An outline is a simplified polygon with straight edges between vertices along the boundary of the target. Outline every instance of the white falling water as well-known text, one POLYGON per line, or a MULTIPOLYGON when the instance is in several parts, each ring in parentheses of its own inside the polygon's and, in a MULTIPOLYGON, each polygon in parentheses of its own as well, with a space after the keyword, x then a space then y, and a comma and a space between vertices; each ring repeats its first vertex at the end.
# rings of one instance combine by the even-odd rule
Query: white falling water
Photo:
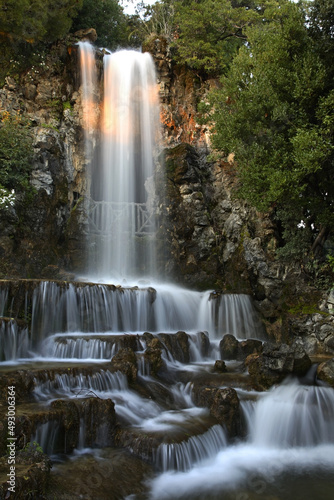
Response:
POLYGON ((83 397, 87 396, 87 392, 92 391, 99 393, 117 391, 126 391, 128 388, 126 376, 120 372, 112 373, 108 370, 101 370, 90 375, 78 373, 78 374, 68 373, 56 374, 53 380, 49 379, 42 381, 35 377, 34 380, 34 395, 37 400, 48 400, 56 395, 58 396, 79 397, 83 397))
POLYGON ((90 43, 84 42, 78 42, 79 50, 82 88, 82 122, 84 130, 85 138, 86 157, 89 158, 92 151, 91 134, 94 132, 97 125, 97 85, 95 61, 95 49, 90 43))
MULTIPOLYGON (((99 113, 98 98, 98 88, 94 46, 89 42, 78 42, 80 63, 81 79, 81 102, 82 122, 84 137, 84 154, 86 165, 87 174, 85 177, 87 184, 86 188, 89 192, 90 181, 92 172, 91 171, 93 154, 96 143, 96 133, 98 126, 99 113)), ((85 198, 85 208, 88 213, 89 210, 89 197, 85 198)))
MULTIPOLYGON (((107 344, 102 345, 104 333, 138 333, 148 331, 154 332, 173 333, 182 330, 189 332, 208 331, 210 337, 219 339, 226 333, 231 333, 240 339, 261 337, 263 328, 249 295, 222 295, 217 303, 211 296, 211 292, 196 292, 168 285, 152 288, 118 288, 110 285, 77 283, 63 283, 42 281, 36 287, 31 296, 26 295, 26 302, 31 302, 31 312, 28 316, 31 321, 31 340, 28 347, 39 350, 40 343, 47 339, 50 344, 56 340, 50 335, 68 333, 69 343, 58 346, 59 352, 74 349, 73 333, 77 337, 86 333, 101 333, 99 340, 91 339, 78 340, 81 344, 78 352, 88 351, 95 352, 100 348, 109 356, 107 344), (215 315, 219 304, 228 304, 228 314, 215 315), (231 317, 236 318, 233 322, 229 321, 231 317)), ((191 347, 193 360, 200 360, 200 353, 197 346, 198 340, 195 335, 191 347)), ((4 301, 0 305, 4 310, 10 307, 7 294, 3 294, 4 301)))
POLYGON ((184 442, 180 449, 174 450, 178 445, 169 446, 161 445, 159 451, 165 472, 152 481, 150 499, 184 499, 221 498, 253 498, 242 490, 258 493, 260 498, 306 498, 310 500, 314 498, 325 500, 332 498, 333 488, 334 450, 334 432, 333 428, 334 410, 334 391, 331 387, 304 385, 296 381, 291 380, 285 384, 259 396, 258 401, 242 405, 250 432, 246 441, 220 448, 203 463, 192 461, 191 467, 187 470, 185 457, 189 457, 184 442), (306 476, 319 483, 318 474, 327 474, 326 493, 322 493, 319 487, 318 496, 314 496, 302 486, 306 476), (282 487, 284 496, 276 496, 271 494, 273 486, 282 477, 297 482, 299 495, 282 487), (228 494, 236 489, 242 491, 232 496, 228 494), (167 470, 178 467, 178 472, 167 470), (184 472, 179 464, 177 460, 183 465, 184 472))
POLYGON ((251 440, 257 447, 273 447, 278 448, 301 447, 309 447, 324 444, 334 444, 334 390, 330 387, 321 386, 301 385, 297 383, 287 383, 271 391, 257 403, 254 418, 251 428, 251 440))
MULTIPOLYGON (((37 426, 36 432, 34 434, 31 439, 31 443, 37 443, 42 448, 43 452, 49 455, 52 455, 57 447, 57 442, 60 436, 60 426, 58 422, 53 420, 51 420, 37 426)), ((61 440, 64 440, 64 436, 61 436, 61 440)))
POLYGON ((20 328, 14 320, 0 320, 0 361, 13 361, 19 358, 28 356, 29 344, 30 346, 28 328, 26 327, 20 328))
POLYGON ((157 466, 164 471, 172 470, 183 471, 189 470, 197 463, 203 462, 204 460, 216 455, 221 449, 226 447, 227 441, 223 428, 219 425, 215 425, 203 434, 191 437, 187 440, 183 441, 180 443, 164 443, 159 446, 156 452, 156 457, 155 457, 157 466))
POLYGON ((156 78, 153 60, 147 52, 143 54, 135 51, 121 51, 104 57, 104 94, 101 127, 102 159, 92 167, 90 221, 91 232, 95 234, 95 246, 90 254, 89 272, 96 277, 109 280, 155 276, 155 266, 156 260, 154 234, 156 228, 154 214, 155 198, 153 157, 157 135, 159 129, 156 78))

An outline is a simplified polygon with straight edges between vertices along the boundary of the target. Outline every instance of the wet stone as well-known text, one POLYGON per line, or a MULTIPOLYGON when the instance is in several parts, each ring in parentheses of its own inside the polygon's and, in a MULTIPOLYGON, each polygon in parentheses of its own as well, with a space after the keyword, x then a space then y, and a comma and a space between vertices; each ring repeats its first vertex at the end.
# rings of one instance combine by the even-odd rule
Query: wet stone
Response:
POLYGON ((211 415, 217 419, 218 423, 222 425, 226 430, 230 439, 241 434, 241 425, 240 404, 238 396, 234 388, 227 388, 223 389, 215 387, 204 387, 198 386, 194 391, 194 399, 197 405, 201 407, 208 407, 211 415))
POLYGON ((227 369, 225 362, 222 360, 216 360, 214 366, 214 372, 224 373, 228 370, 227 369))
POLYGON ((189 363, 190 358, 189 349, 189 340, 188 335, 184 332, 179 331, 175 334, 170 334, 162 333, 158 334, 158 338, 160 339, 164 346, 177 361, 184 363, 189 363))
POLYGON ((119 371, 123 373, 127 376, 129 383, 134 382, 137 377, 137 359, 135 354, 132 349, 128 348, 121 348, 118 352, 111 360, 111 366, 114 371, 119 371))
POLYGON ((301 345, 289 346, 285 344, 278 346, 268 343, 264 343, 263 352, 252 354, 247 357, 246 362, 253 387, 258 390, 265 390, 278 383, 284 380, 287 375, 294 374, 300 376, 305 375, 310 368, 312 364, 311 360, 301 345))
POLYGON ((261 353, 263 348, 262 341, 254 339, 250 339, 239 341, 231 334, 226 334, 223 338, 220 343, 220 348, 221 358, 227 360, 239 360, 244 361, 250 354, 257 353, 261 353))
POLYGON ((150 372, 153 375, 157 375, 162 367, 163 365, 163 361, 161 357, 162 351, 160 347, 161 343, 158 339, 153 339, 150 346, 145 350, 144 357, 145 361, 148 363, 150 372))
POLYGON ((317 377, 321 380, 325 382, 334 388, 334 358, 331 358, 333 359, 324 362, 319 365, 317 371, 317 377))
POLYGON ((210 345, 210 340, 207 332, 199 332, 198 334, 200 341, 200 350, 201 354, 203 357, 207 357, 209 353, 210 345))
POLYGON ((220 343, 219 347, 220 347, 221 358, 226 360, 230 360, 237 359, 238 349, 239 343, 237 339, 232 335, 228 334, 223 337, 223 338, 220 343))

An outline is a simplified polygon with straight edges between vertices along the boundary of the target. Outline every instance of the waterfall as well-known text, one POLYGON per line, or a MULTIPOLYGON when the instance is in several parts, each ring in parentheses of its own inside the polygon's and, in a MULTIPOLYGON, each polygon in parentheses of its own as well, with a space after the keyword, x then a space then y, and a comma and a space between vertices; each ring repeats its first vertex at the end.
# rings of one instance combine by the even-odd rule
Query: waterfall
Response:
POLYGON ((42 449, 45 454, 51 455, 57 451, 63 452, 64 448, 63 444, 64 436, 60 434, 60 426, 58 422, 51 419, 50 421, 40 424, 37 428, 34 434, 31 439, 31 443, 38 443, 42 449), (59 446, 59 442, 61 443, 59 446))
MULTIPOLYGON (((22 341, 17 354, 6 344, 7 360, 28 356, 28 350, 32 348, 37 352, 43 352, 44 355, 60 357, 83 357, 85 352, 88 358, 99 352, 100 359, 110 357, 113 353, 111 344, 117 342, 111 338, 111 334, 154 332, 175 333, 179 331, 186 331, 193 334, 190 341, 191 359, 198 362, 207 355, 201 353, 199 331, 206 331, 211 339, 221 339, 226 332, 231 333, 239 339, 246 338, 261 338, 263 328, 249 296, 222 295, 219 301, 211 298, 211 292, 196 292, 169 285, 161 285, 154 288, 122 288, 107 284, 63 283, 48 281, 32 281, 31 285, 33 289, 24 293, 25 300, 26 320, 30 322, 31 335, 28 343, 28 333, 21 332, 22 341), (226 316, 218 310, 223 303, 226 316), (233 324, 229 321, 230 316, 239 319, 233 324), (98 338, 92 338, 93 334, 98 334, 98 338)), ((0 307, 10 316, 17 305, 12 301, 4 282, 0 299, 0 307)), ((11 342, 15 342, 17 335, 13 333, 11 342)))
POLYGON ((34 395, 37 401, 49 400, 52 395, 56 394, 61 396, 74 397, 85 397, 89 391, 93 391, 97 393, 110 393, 114 391, 127 391, 128 388, 126 376, 120 372, 112 373, 108 370, 101 370, 91 374, 76 374, 70 373, 56 374, 53 380, 48 379, 42 381, 35 377, 34 380, 34 395))
POLYGON ((202 462, 210 457, 214 456, 223 448, 227 445, 227 440, 224 432, 221 426, 217 425, 211 428, 203 434, 191 437, 187 440, 180 443, 162 444, 157 448, 156 457, 157 466, 161 468, 164 471, 174 469, 180 471, 190 470, 194 464, 202 462))
POLYGON ((90 43, 84 42, 78 42, 79 49, 82 89, 82 120, 85 136, 85 155, 89 158, 92 151, 90 142, 91 136, 95 129, 97 124, 96 121, 96 111, 97 101, 96 97, 97 89, 97 84, 95 62, 95 49, 90 43))
POLYGON ((277 447, 281 448, 298 447, 309 447, 324 444, 334 443, 334 428, 333 424, 334 410, 334 392, 332 388, 319 386, 303 385, 296 383, 288 383, 276 388, 270 392, 257 403, 251 435, 251 439, 254 445, 261 447, 277 447))
MULTIPOLYGON (((259 394, 257 401, 243 401, 241 406, 249 433, 245 441, 221 447, 210 454, 210 446, 205 445, 205 451, 208 455, 205 461, 197 460, 190 441, 178 444, 160 445, 158 452, 160 467, 165 471, 151 482, 151 492, 150 499, 179 499, 226 498, 240 498, 250 498, 256 492, 261 498, 283 498, 291 500, 295 498, 311 500, 315 498, 326 500, 332 497, 333 489, 334 447, 334 431, 333 427, 334 409, 334 392, 331 387, 311 385, 306 385, 296 380, 290 380, 266 393, 259 394), (317 484, 315 489, 308 490, 308 484, 317 484), (190 466, 187 458, 194 453, 190 466)), ((242 391, 244 397, 247 391, 242 391)))
MULTIPOLYGON (((264 394, 249 390, 251 382, 242 361, 226 362, 226 371, 216 369, 215 360, 220 359, 219 340, 228 333, 239 339, 262 338, 265 330, 249 295, 225 294, 213 291, 197 292, 157 281, 155 234, 157 227, 157 204, 154 183, 154 148, 158 129, 156 83, 152 58, 147 54, 130 51, 104 55, 104 99, 99 123, 97 109, 94 48, 88 43, 79 43, 83 81, 81 90, 88 175, 86 204, 89 245, 89 273, 98 283, 85 280, 68 282, 37 280, 0 280, 0 368, 4 376, 3 389, 9 384, 17 384, 21 415, 33 441, 37 441, 47 453, 88 453, 91 470, 83 469, 94 487, 93 497, 102 498, 90 471, 100 470, 104 460, 100 449, 115 445, 120 459, 128 459, 128 452, 152 462, 145 498, 155 499, 250 498, 275 498, 312 500, 321 496, 305 495, 306 476, 322 487, 322 476, 332 487, 334 464, 334 390, 316 382, 315 369, 309 379, 290 380, 264 394), (226 388, 236 387, 241 409, 227 408, 224 402, 226 388), (292 495, 286 495, 286 483, 292 478, 303 492, 294 498, 295 484, 291 487, 292 495), (229 418, 238 429, 239 435, 229 435, 229 418), (97 447, 96 456, 85 446, 97 447), (93 141, 102 146, 94 151, 93 141), (283 493, 279 490, 279 481, 284 484, 283 493)), ((116 477, 122 463, 110 459, 111 469, 116 477)), ((111 492, 114 485, 115 476, 104 482, 111 492)), ((129 468, 123 468, 124 476, 131 483, 129 468)))
POLYGON ((0 317, 0 361, 12 361, 22 357, 27 357, 30 345, 28 328, 26 327, 20 328, 14 320, 2 320, 0 317))
POLYGON ((117 344, 108 342, 107 340, 90 338, 68 338, 61 336, 53 336, 48 338, 41 349, 45 357, 49 358, 66 359, 77 359, 110 360, 117 350, 117 344))
MULTIPOLYGON (((159 126, 158 102, 155 70, 153 60, 149 54, 135 51, 121 51, 111 54, 104 54, 104 82, 103 111, 100 123, 101 157, 94 159, 90 169, 89 233, 90 245, 88 274, 105 281, 110 281, 143 277, 156 277, 155 233, 156 229, 155 211, 156 207, 156 197, 154 183, 154 165, 153 158, 159 126)), ((83 70, 83 87, 88 86, 84 79, 89 74, 83 70)), ((87 110, 90 103, 89 97, 85 106, 87 110)), ((81 62, 85 67, 86 59, 82 58, 81 62)))

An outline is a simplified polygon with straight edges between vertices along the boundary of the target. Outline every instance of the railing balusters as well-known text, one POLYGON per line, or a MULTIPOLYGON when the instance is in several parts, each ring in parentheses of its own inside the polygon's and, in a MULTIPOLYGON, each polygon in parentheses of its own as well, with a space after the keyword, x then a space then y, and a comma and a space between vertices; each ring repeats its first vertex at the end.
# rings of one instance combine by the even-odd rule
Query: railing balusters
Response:
MULTIPOLYGON (((123 215, 129 224, 129 231, 133 233, 137 236, 152 235, 155 233, 153 220, 154 214, 148 210, 145 203, 110 202, 89 200, 89 204, 88 217, 90 232, 94 234, 98 234, 106 236, 110 236, 114 233, 113 228, 115 224, 119 224, 122 219, 123 215)), ((128 228, 124 228, 125 232, 128 228)))

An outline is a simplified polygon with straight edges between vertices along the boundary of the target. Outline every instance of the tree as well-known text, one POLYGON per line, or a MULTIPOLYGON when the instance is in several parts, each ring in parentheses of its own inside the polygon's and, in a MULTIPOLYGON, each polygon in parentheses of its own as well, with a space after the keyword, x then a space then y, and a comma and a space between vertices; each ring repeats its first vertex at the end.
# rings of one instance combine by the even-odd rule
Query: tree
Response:
POLYGON ((174 44, 177 51, 178 60, 196 70, 215 75, 221 74, 229 65, 236 52, 246 42, 246 27, 257 22, 263 22, 264 7, 269 3, 278 4, 275 0, 270 1, 266 0, 259 1, 249 0, 193 0, 189 2, 178 0, 176 6, 175 23, 177 27, 177 39, 174 44))
POLYGON ((214 107, 213 120, 215 124, 214 146, 225 154, 234 153, 240 184, 239 193, 261 211, 273 210, 279 218, 282 225, 282 236, 289 252, 296 255, 306 251, 306 239, 310 247, 320 232, 325 236, 334 228, 333 211, 334 189, 333 165, 334 155, 333 130, 334 120, 334 89, 328 90, 327 69, 322 60, 319 45, 316 50, 307 28, 304 11, 297 4, 281 1, 279 6, 270 12, 271 21, 247 28, 247 45, 242 46, 226 76, 221 79, 221 87, 213 97, 214 107), (299 231, 299 235, 294 241, 303 242, 300 249, 290 243, 299 231))
POLYGON ((29 128, 29 123, 19 115, 11 115, 5 111, 0 117, 0 189, 20 191, 25 190, 29 187, 29 178, 32 167, 33 147, 33 140, 29 128))
POLYGON ((126 44, 127 34, 126 17, 123 13, 123 9, 122 8, 117 0, 83 0, 83 4, 80 11, 73 21, 72 31, 89 28, 95 28, 98 36, 96 43, 101 46, 111 49, 115 49, 120 45, 126 44))
POLYGON ((313 0, 311 7, 308 12, 309 20, 309 29, 308 27, 309 34, 315 45, 317 51, 322 60, 327 67, 327 74, 329 85, 331 85, 334 77, 334 69, 333 65, 334 53, 334 3, 330 0, 313 0))
POLYGON ((152 35, 163 35, 170 41, 172 40, 174 29, 175 31, 174 18, 177 3, 177 0, 162 0, 150 5, 145 4, 145 1, 139 2, 136 7, 136 16, 131 16, 137 19, 137 25, 132 33, 137 35, 141 41, 152 35))
POLYGON ((72 20, 82 5, 82 0, 58 0, 56 4, 53 0, 0 0, 0 31, 1 37, 15 43, 24 41, 32 43, 42 40, 52 42, 68 33, 72 20))
POLYGON ((10 72, 14 73, 18 70, 23 70, 29 65, 31 56, 43 45, 50 43, 66 35, 70 28, 72 21, 82 4, 82 0, 59 0, 56 2, 53 0, 0 0, 0 39, 1 43, 0 60, 0 83, 3 83, 4 77, 10 72), (14 60, 16 64, 15 71, 11 64, 14 60))

